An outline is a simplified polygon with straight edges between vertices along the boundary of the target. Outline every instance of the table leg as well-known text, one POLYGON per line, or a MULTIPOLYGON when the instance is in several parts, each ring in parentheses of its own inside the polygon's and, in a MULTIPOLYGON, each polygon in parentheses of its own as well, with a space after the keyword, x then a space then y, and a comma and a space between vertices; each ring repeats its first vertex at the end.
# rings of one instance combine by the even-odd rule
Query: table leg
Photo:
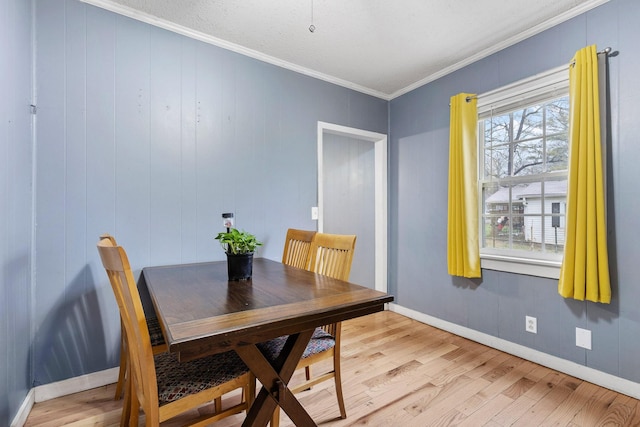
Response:
POLYGON ((269 362, 254 344, 237 347, 236 351, 263 386, 247 414, 242 426, 266 426, 278 405, 286 412, 295 425, 304 426, 317 426, 312 419, 289 389, 288 384, 304 351, 310 340, 314 330, 310 330, 290 335, 279 357, 273 363, 269 362))

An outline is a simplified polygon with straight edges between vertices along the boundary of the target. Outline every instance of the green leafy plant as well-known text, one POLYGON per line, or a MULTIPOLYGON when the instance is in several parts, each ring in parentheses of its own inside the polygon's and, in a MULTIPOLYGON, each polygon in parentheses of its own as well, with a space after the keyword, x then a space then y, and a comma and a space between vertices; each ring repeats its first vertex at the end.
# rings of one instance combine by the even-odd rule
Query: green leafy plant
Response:
POLYGON ((240 231, 232 227, 228 232, 221 232, 214 238, 219 241, 224 251, 228 254, 246 254, 255 252, 258 246, 262 246, 262 242, 258 241, 254 235, 244 231, 240 231))

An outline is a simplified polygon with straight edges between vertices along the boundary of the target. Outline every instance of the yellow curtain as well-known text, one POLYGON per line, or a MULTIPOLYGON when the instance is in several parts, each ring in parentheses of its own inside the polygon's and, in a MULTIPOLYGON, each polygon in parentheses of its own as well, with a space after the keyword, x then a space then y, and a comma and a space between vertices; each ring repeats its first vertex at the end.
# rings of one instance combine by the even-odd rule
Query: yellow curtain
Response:
POLYGON ((476 95, 462 93, 452 97, 450 104, 450 142, 449 165, 448 222, 448 271, 450 275, 472 278, 481 277, 478 232, 477 155, 477 104, 476 95))
POLYGON ((606 229, 603 167, 602 162, 598 83, 598 59, 595 45, 578 50, 570 66, 570 145, 565 248, 558 289, 562 297, 605 303, 609 303, 611 298, 606 229))

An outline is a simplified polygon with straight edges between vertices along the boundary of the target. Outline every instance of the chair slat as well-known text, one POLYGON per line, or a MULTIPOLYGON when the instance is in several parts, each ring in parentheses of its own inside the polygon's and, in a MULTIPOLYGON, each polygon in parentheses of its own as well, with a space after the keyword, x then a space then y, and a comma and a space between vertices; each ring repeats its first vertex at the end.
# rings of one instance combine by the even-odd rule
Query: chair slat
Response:
POLYGON ((282 263, 299 268, 308 269, 309 254, 312 240, 316 232, 312 231, 295 229, 288 229, 286 237, 282 260, 282 263))

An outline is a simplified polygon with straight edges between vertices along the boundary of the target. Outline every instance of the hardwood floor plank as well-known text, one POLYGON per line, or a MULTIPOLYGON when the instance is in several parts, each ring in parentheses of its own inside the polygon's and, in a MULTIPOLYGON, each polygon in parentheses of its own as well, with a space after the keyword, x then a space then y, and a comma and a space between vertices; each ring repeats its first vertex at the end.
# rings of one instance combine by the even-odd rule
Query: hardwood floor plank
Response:
POLYGON ((567 376, 565 374, 553 371, 551 371, 524 394, 524 395, 529 397, 537 401, 541 400, 564 380, 567 376))
POLYGON ((559 406, 565 401, 574 390, 576 386, 570 377, 565 377, 557 384, 553 384, 552 390, 547 394, 546 394, 544 399, 538 400, 536 404, 529 409, 524 415, 517 420, 516 425, 523 425, 540 426, 547 417, 559 406))
POLYGON ((480 364, 464 375, 466 375, 472 378, 479 378, 483 376, 489 372, 495 369, 500 365, 513 356, 505 353, 500 352, 494 349, 491 349, 491 353, 487 352, 486 354, 492 356, 484 362, 480 364))
MULTIPOLYGON (((453 425, 457 426, 464 420, 465 416, 455 409, 452 409, 440 417, 436 419, 429 421, 428 427, 444 427, 453 425)), ((475 426, 480 425, 478 424, 474 424, 475 426)))
POLYGON ((491 401, 495 401, 496 397, 503 395, 509 399, 507 402, 505 399, 505 406, 511 403, 514 399, 503 394, 504 390, 512 385, 520 379, 519 372, 521 371, 514 371, 513 375, 505 375, 492 381, 488 378, 482 377, 482 379, 489 382, 487 386, 481 390, 475 395, 468 399, 458 408, 463 414, 467 416, 474 413, 491 401))
POLYGON ((636 410, 638 406, 638 401, 630 397, 618 394, 615 398, 602 417, 598 421, 596 425, 601 426, 615 426, 640 425, 632 422, 635 419, 637 423, 636 410))
POLYGON ((370 389, 374 389, 381 386, 389 383, 395 380, 397 381, 399 380, 401 381, 403 377, 410 375, 420 366, 423 365, 416 361, 411 361, 404 364, 394 368, 389 371, 383 373, 364 382, 363 384, 370 389))
MULTIPOLYGON (((585 382, 581 382, 569 396, 546 418, 542 424, 544 426, 566 425, 572 422, 576 422, 577 414, 581 412, 589 402, 589 399, 598 391, 593 384, 585 382)), ((602 414, 595 414, 598 418, 604 414, 602 414)), ((594 408, 593 402, 591 407, 594 408)))
POLYGON ((433 383, 436 385, 444 385, 460 375, 464 375, 468 372, 483 364, 488 360, 492 358, 496 353, 494 350, 487 348, 478 348, 468 352, 453 359, 450 359, 453 363, 436 375, 433 376, 433 383))
POLYGON ((506 407, 497 413, 492 420, 501 425, 509 426, 515 424, 517 420, 524 416, 528 411, 548 394, 565 376, 561 374, 551 371, 547 367, 542 370, 537 367, 528 373, 527 378, 536 377, 541 372, 548 372, 546 376, 542 377, 530 388, 506 407))
POLYGON ((524 377, 518 379, 515 383, 501 393, 513 400, 515 400, 525 393, 531 388, 535 385, 535 382, 528 378, 524 377))
MULTIPOLYGON (((568 427, 621 426, 640 426, 640 417, 638 400, 572 377, 390 312, 382 312, 343 323, 342 369, 347 419, 340 420, 333 381, 326 381, 296 396, 321 427, 363 426, 416 427, 434 426, 489 427, 554 425, 568 427)), ((93 426, 118 427, 122 402, 113 400, 114 385, 102 387, 36 404, 27 420, 26 427, 93 426)), ((240 414, 215 423, 215 427, 239 427, 245 415, 240 414)), ((286 415, 281 413, 281 427, 294 426, 286 415)), ((165 427, 178 427, 183 419, 161 424, 165 427)), ((303 371, 297 371, 292 380, 295 384, 304 377, 303 371)), ((207 406, 200 411, 209 411, 212 407, 207 406)), ((143 426, 143 415, 138 425, 143 426)))
POLYGON ((507 426, 515 425, 517 420, 519 419, 538 402, 524 395, 514 400, 504 407, 499 409, 496 414, 492 417, 490 421, 498 425, 507 426))
POLYGON ((504 393, 509 389, 522 380, 523 375, 533 368, 533 364, 530 362, 519 360, 514 360, 515 362, 510 366, 508 371, 505 371, 505 374, 497 378, 488 386, 479 393, 480 397, 482 397, 485 402, 493 399, 499 395, 504 395, 509 398, 511 403, 516 397, 511 397, 504 393))
POLYGON ((477 379, 472 379, 463 375, 458 377, 454 380, 438 388, 438 393, 430 399, 420 398, 404 409, 415 416, 417 422, 429 423, 433 420, 441 417, 458 404, 469 398, 488 385, 487 380, 477 379))
POLYGON ((577 425, 591 425, 595 424, 595 420, 598 420, 604 417, 609 407, 613 402, 618 394, 608 389, 602 388, 590 383, 585 382, 582 391, 587 399, 580 410, 573 419, 572 422, 577 425))
POLYGON ((459 427, 474 427, 484 425, 492 419, 496 412, 510 405, 513 401, 513 399, 503 394, 499 394, 487 401, 483 402, 484 404, 478 407, 476 411, 466 414, 464 419, 456 425, 459 427))

